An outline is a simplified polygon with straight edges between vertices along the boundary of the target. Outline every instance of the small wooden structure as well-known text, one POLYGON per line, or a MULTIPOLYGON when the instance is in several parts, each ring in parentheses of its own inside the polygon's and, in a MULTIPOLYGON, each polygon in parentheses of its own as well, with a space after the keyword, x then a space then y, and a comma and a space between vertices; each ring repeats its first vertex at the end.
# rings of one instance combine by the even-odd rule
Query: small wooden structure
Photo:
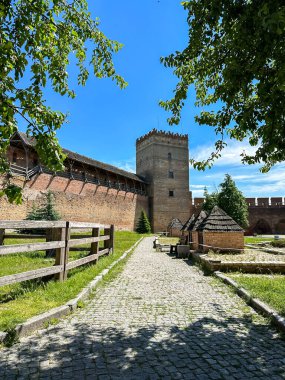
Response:
POLYGON ((182 238, 183 236, 185 240, 184 242, 185 244, 189 244, 191 242, 190 235, 190 231, 192 227, 192 225, 195 220, 195 214, 192 214, 192 215, 186 222, 183 226, 181 230, 182 232, 182 238))
POLYGON ((206 219, 208 215, 206 211, 202 210, 189 225, 188 229, 190 245, 190 248, 197 251, 202 243, 203 242, 202 235, 198 230, 198 229, 202 222, 206 219))
POLYGON ((210 214, 201 222, 197 228, 199 243, 199 250, 206 252, 210 250, 219 251, 239 251, 244 249, 244 231, 227 213, 217 206, 215 206, 212 210, 210 214))
POLYGON ((177 218, 175 218, 171 220, 171 221, 168 225, 167 229, 169 232, 169 236, 172 237, 180 237, 181 235, 181 230, 183 226, 182 222, 177 218))

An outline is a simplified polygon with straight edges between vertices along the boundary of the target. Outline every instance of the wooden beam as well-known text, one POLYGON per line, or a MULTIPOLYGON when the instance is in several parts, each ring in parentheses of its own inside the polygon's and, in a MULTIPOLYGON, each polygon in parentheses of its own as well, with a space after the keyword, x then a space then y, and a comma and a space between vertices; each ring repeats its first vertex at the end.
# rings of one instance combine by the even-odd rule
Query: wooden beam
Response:
MULTIPOLYGON (((109 225, 104 225, 96 223, 92 223, 76 222, 72 222, 74 221, 70 222, 70 228, 98 228, 103 229, 109 227, 111 226, 109 225)), ((1 228, 1 224, 0 226, 1 228)))
POLYGON ((62 227, 63 229, 66 225, 66 221, 32 221, 24 220, 22 221, 0 221, 0 229, 4 228, 7 229, 22 229, 37 228, 41 229, 52 228, 58 228, 62 227))
POLYGON ((71 247, 72 247, 84 244, 93 243, 101 241, 106 241, 110 239, 110 237, 108 234, 107 236, 91 237, 79 239, 72 239, 68 241, 68 246, 71 247))
POLYGON ((104 249, 108 249, 109 252, 110 250, 110 242, 111 228, 105 228, 104 231, 104 235, 109 237, 108 241, 107 238, 104 242, 104 249))
POLYGON ((63 269, 63 266, 53 266, 51 267, 47 267, 21 273, 0 277, 0 286, 3 286, 11 284, 29 280, 33 279, 47 276, 52 275, 56 273, 60 273, 63 269))
MULTIPOLYGON (((98 241, 92 242, 91 245, 90 255, 96 255, 95 263, 97 263, 98 259, 99 243, 99 239, 98 241)), ((92 237, 94 237, 98 239, 100 236, 100 229, 98 228, 93 228, 92 231, 92 237)))
POLYGON ((57 249, 62 248, 66 245, 64 241, 53 241, 51 242, 33 243, 21 244, 4 246, 0 246, 0 256, 3 255, 18 253, 23 253, 36 251, 40 251, 48 249, 57 249))
POLYGON ((55 265, 58 266, 62 266, 63 270, 55 275, 55 279, 61 282, 64 281, 64 265, 66 260, 65 260, 66 234, 66 228, 59 228, 57 229, 53 229, 52 232, 52 240, 58 240, 62 243, 61 247, 60 247, 56 249, 55 260, 55 265))
POLYGON ((5 229, 1 228, 3 229, 0 229, 0 246, 4 244, 5 234, 5 229))
POLYGON ((71 231, 70 226, 70 222, 68 222, 66 223, 65 236, 65 246, 64 251, 65 249, 64 258, 64 262, 63 277, 63 281, 66 281, 67 277, 68 270, 67 267, 69 259, 69 247, 68 243, 70 239, 70 233, 71 231))
POLYGON ((111 225, 110 232, 110 236, 109 249, 111 254, 113 253, 114 249, 114 234, 115 230, 114 225, 111 225))
MULTIPOLYGON (((46 235, 39 235, 21 234, 5 234, 5 239, 45 239, 46 237, 46 235)), ((1 237, 1 233, 0 231, 0 235, 1 237)))

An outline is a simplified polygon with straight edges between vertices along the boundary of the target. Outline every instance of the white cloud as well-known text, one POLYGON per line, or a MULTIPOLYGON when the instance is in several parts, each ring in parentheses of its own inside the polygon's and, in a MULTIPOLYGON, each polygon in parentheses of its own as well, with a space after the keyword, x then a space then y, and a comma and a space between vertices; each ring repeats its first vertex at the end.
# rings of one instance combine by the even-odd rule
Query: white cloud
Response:
MULTIPOLYGON (((242 164, 240 155, 243 150, 250 154, 254 154, 255 149, 245 142, 242 143, 238 142, 230 141, 229 144, 222 153, 222 157, 214 163, 212 169, 208 169, 204 172, 200 172, 192 169, 190 177, 190 186, 193 192, 193 197, 201 197, 201 187, 195 187, 204 182, 210 192, 214 191, 219 184, 223 181, 226 173, 230 174, 235 181, 239 189, 243 192, 246 197, 260 197, 285 196, 285 162, 277 164, 267 173, 261 173, 259 170, 262 165, 246 165, 242 164)), ((213 146, 209 145, 202 145, 192 150, 192 155, 195 159, 200 160, 207 158, 212 151, 213 146)))
POLYGON ((204 189, 202 190, 193 190, 192 193, 192 198, 196 198, 199 197, 197 198, 203 197, 204 193, 204 189))
POLYGON ((115 166, 121 169, 129 172, 134 173, 136 172, 136 162, 135 158, 130 158, 130 159, 123 161, 116 161, 111 163, 111 165, 115 166))
POLYGON ((190 187, 193 189, 198 189, 196 190, 202 189, 203 191, 206 185, 205 184, 203 185, 195 185, 195 184, 190 187))
MULTIPOLYGON (((247 142, 230 141, 227 142, 228 144, 221 153, 223 155, 215 161, 215 166, 235 166, 242 165, 241 160, 241 154, 244 152, 250 155, 254 155, 257 147, 253 147, 247 142)), ((200 161, 205 160, 210 157, 211 154, 214 150, 214 144, 208 144, 206 145, 202 145, 198 146, 190 151, 190 156, 196 160, 196 161, 200 161)))

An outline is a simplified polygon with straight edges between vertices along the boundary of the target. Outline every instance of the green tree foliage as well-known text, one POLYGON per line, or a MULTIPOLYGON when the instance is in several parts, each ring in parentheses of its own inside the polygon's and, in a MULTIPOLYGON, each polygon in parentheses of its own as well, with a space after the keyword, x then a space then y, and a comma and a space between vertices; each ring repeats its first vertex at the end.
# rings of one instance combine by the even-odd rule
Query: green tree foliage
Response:
MULTIPOLYGON (((33 220, 38 221, 36 220, 55 221, 60 220, 61 216, 60 215, 55 209, 54 200, 54 196, 52 192, 48 191, 45 195, 45 199, 41 207, 37 208, 34 204, 30 214, 29 212, 25 220, 33 220)), ((44 234, 46 230, 34 229, 25 229, 21 231, 22 233, 33 234, 44 234)))
POLYGON ((241 227, 246 228, 248 225, 248 206, 244 197, 241 191, 237 188, 235 183, 229 174, 226 174, 224 181, 220 185, 220 190, 218 193, 218 206, 221 208, 238 223, 241 227))
POLYGON ((174 69, 174 73, 179 79, 172 99, 160 102, 161 106, 172 113, 168 121, 171 125, 179 123, 190 85, 194 85, 196 92, 196 105, 204 110, 194 119, 201 125, 213 126, 217 135, 214 151, 207 160, 200 162, 192 161, 195 167, 202 170, 212 166, 214 160, 219 157, 226 144, 224 140, 225 135, 237 140, 249 139, 250 145, 257 147, 255 155, 242 154, 242 161, 248 164, 264 162, 261 171, 266 172, 276 163, 285 160, 285 110, 284 106, 285 88, 285 0, 231 0, 227 1, 215 0, 189 0, 181 2, 188 14, 189 42, 183 51, 178 51, 161 60, 164 65, 174 69), (217 112, 211 110, 211 104, 220 108, 217 112))
POLYGON ((205 186, 204 191, 204 202, 202 208, 204 210, 208 212, 210 212, 213 208, 214 206, 218 204, 218 192, 214 192, 210 194, 205 186))
POLYGON ((222 209, 237 222, 240 226, 244 228, 248 227, 248 207, 245 199, 241 191, 237 187, 235 183, 229 174, 226 174, 223 182, 219 186, 219 191, 209 194, 206 188, 204 194, 205 198, 205 202, 203 205, 203 210, 210 212, 214 206, 217 205, 222 209))
POLYGON ((137 224, 136 231, 136 232, 141 233, 149 233, 151 232, 151 228, 150 223, 146 214, 142 209, 140 217, 137 224))
MULTIPOLYGON (((27 124, 27 131, 29 135, 35 138, 36 146, 41 162, 52 170, 61 170, 63 166, 64 155, 56 137, 56 133, 66 120, 66 115, 49 107, 46 103, 44 92, 45 87, 50 86, 56 93, 74 98, 75 94, 68 84, 68 68, 73 54, 78 70, 78 85, 85 85, 89 75, 88 65, 92 67, 95 76, 99 78, 111 78, 122 88, 126 86, 124 79, 116 73, 112 59, 113 54, 117 52, 123 45, 109 39, 100 31, 98 19, 93 20, 89 12, 86 0, 42 0, 38 1, 28 0, 2 0, 0 4, 0 153, 0 174, 8 173, 9 168, 6 156, 6 152, 9 145, 10 138, 17 129, 17 121, 22 118, 27 124)), ((9 200, 15 200, 19 203, 21 199, 20 195, 21 189, 13 187, 6 181, 2 193, 8 196, 9 200)))

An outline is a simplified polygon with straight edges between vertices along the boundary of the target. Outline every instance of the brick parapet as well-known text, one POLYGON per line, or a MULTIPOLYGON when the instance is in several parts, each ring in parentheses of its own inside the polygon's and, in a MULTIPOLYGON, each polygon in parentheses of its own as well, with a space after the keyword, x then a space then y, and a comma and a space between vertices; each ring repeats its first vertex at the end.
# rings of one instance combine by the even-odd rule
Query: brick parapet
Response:
POLYGON ((177 143, 178 143, 186 145, 188 148, 188 135, 186 134, 181 134, 164 131, 155 129, 154 129, 142 136, 136 140, 136 145, 137 147, 143 143, 144 141, 148 141, 148 143, 156 139, 154 138, 158 137, 160 142, 163 142, 165 139, 165 143, 167 143, 169 138, 170 140, 171 138, 171 144, 175 143, 175 139, 177 143))
MULTIPOLYGON (((284 207, 285 209, 285 197, 261 197, 259 198, 245 198, 249 208, 266 207, 284 207)), ((204 197, 199 197, 197 198, 193 198, 192 203, 193 206, 199 208, 197 207, 201 207, 204 201, 204 197)))

